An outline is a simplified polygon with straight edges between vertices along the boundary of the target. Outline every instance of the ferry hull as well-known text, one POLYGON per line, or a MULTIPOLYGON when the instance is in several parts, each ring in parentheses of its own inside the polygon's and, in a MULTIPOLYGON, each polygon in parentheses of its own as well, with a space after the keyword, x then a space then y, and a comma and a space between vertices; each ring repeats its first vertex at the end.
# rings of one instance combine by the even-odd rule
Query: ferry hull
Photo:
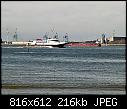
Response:
POLYGON ((57 47, 55 48, 64 48, 64 45, 66 44, 60 44, 58 45, 37 45, 35 46, 39 46, 51 48, 57 47))

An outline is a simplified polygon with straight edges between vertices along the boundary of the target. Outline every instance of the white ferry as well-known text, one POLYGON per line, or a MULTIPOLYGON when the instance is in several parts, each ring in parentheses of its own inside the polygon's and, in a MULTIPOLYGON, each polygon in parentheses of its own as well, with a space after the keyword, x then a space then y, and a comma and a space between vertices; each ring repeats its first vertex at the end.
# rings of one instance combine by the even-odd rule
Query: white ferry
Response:
POLYGON ((42 39, 36 39, 36 40, 31 42, 29 45, 35 46, 34 45, 46 47, 53 48, 51 47, 56 47, 63 48, 64 46, 67 42, 62 42, 60 41, 56 38, 52 38, 50 40, 50 38, 45 41, 42 41, 42 39))

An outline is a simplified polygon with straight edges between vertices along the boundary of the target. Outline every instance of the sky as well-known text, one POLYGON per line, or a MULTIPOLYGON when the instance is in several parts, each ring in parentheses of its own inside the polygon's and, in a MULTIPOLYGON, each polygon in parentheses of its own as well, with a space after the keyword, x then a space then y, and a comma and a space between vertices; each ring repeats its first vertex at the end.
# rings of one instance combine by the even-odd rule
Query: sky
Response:
POLYGON ((33 40, 39 38, 41 38, 45 35, 46 31, 49 35, 53 35, 52 30, 53 30, 58 33, 60 39, 62 40, 63 36, 67 33, 70 41, 82 41, 95 40, 99 38, 100 38, 102 33, 105 33, 106 37, 110 37, 115 29, 115 35, 118 36, 126 36, 126 2, 124 1, 1 1, 1 33, 2 40, 6 40, 7 38, 7 29, 9 32, 8 34, 9 40, 13 40, 13 36, 17 27, 18 40, 24 40, 22 41, 29 40, 33 40))

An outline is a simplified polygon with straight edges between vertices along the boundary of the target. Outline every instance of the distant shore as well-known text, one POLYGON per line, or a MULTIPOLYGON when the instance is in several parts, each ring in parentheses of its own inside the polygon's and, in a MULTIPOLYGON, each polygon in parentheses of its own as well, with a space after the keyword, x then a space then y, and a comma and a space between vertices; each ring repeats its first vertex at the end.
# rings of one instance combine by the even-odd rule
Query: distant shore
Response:
POLYGON ((125 46, 127 44, 101 44, 101 46, 125 46))
MULTIPOLYGON (((40 48, 43 47, 44 48, 45 46, 41 46, 41 45, 30 45, 28 46, 28 45, 24 45, 24 44, 1 44, 2 47, 24 47, 25 48, 25 47, 27 48, 27 47, 30 47, 30 48, 37 48, 40 47, 40 48)), ((65 45, 65 47, 91 47, 94 46, 95 47, 99 46, 99 44, 97 44, 95 45, 95 43, 93 43, 91 44, 91 43, 84 43, 85 45, 82 46, 82 45, 81 46, 80 45, 76 45, 75 43, 77 43, 77 42, 72 42, 66 45, 65 45), (72 45, 71 44, 72 44, 72 45), (74 45, 73 45, 74 44, 74 45), (70 45, 71 45, 71 46, 70 45)), ((100 44, 100 46, 125 46, 126 44, 100 44)), ((78 44, 81 42, 78 42, 78 44)), ((82 43, 81 43, 82 44, 82 43)))

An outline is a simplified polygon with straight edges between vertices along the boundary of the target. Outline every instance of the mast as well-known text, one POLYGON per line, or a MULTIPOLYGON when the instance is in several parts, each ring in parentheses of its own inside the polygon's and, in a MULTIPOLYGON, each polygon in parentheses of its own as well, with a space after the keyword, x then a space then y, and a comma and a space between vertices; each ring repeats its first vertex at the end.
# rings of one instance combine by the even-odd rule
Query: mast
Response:
POLYGON ((66 43, 67 41, 68 43, 68 33, 66 33, 64 37, 66 43))
POLYGON ((50 27, 52 34, 51 33, 51 38, 59 37, 58 36, 57 31, 55 34, 55 27, 52 28, 50 27))
POLYGON ((48 34, 47 31, 43 37, 43 38, 47 43, 48 38, 48 34))
POLYGON ((17 32, 17 27, 16 30, 14 34, 13 39, 15 41, 17 41, 18 37, 17 32))
POLYGON ((54 36, 55 39, 58 39, 58 33, 56 31, 56 34, 54 36))
POLYGON ((9 34, 8 27, 6 31, 7 35, 7 45, 8 43, 8 36, 9 34))
POLYGON ((114 29, 112 35, 113 33, 113 37, 115 37, 115 31, 114 29))

